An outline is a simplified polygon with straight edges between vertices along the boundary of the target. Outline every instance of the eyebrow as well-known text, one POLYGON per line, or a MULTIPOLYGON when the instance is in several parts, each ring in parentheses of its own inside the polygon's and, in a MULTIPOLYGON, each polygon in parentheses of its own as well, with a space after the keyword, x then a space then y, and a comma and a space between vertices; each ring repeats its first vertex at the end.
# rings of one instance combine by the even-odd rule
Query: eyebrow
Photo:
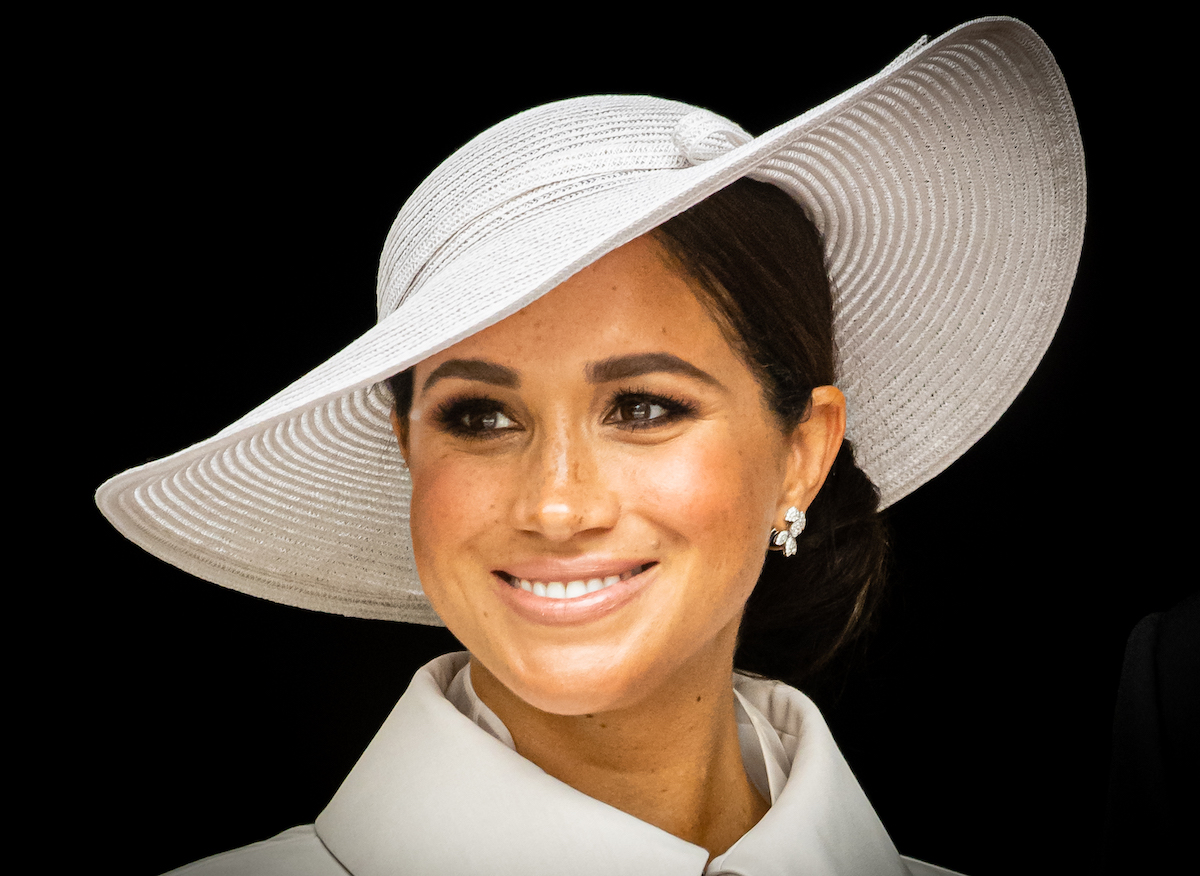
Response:
MULTIPOLYGON (((587 365, 586 378, 592 384, 616 381, 653 373, 672 373, 687 376, 721 389, 723 385, 708 373, 675 355, 663 352, 653 352, 612 357, 587 365)), ((452 359, 443 363, 433 370, 422 385, 422 392, 427 391, 440 380, 454 378, 477 381, 508 388, 517 388, 520 384, 519 373, 514 369, 481 359, 452 359)))
POLYGON ((472 359, 452 359, 443 363, 433 370, 422 385, 422 392, 426 391, 441 379, 458 378, 483 382, 503 387, 516 388, 520 383, 518 372, 513 369, 486 360, 472 359))
POLYGON ((594 384, 620 380, 652 373, 672 373, 687 376, 718 388, 722 388, 722 384, 715 378, 703 370, 672 354, 663 352, 654 352, 613 357, 587 365, 587 380, 594 384))

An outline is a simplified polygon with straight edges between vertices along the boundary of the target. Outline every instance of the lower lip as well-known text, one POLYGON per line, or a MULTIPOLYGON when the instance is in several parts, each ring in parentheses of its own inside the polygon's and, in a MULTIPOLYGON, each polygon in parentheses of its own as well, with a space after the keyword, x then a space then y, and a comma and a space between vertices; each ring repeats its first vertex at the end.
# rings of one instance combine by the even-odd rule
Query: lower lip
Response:
POLYGON ((551 626, 564 626, 584 624, 596 621, 616 611, 636 597, 641 591, 651 583, 660 565, 655 563, 639 574, 600 590, 577 597, 560 599, 538 596, 519 587, 514 587, 498 575, 492 575, 499 597, 520 617, 532 623, 551 626))

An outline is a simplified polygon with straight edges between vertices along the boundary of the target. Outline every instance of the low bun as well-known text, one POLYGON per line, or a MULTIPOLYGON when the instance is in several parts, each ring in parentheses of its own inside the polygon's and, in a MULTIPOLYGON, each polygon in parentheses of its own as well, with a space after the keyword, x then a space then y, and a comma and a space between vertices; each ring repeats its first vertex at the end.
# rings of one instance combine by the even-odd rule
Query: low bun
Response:
POLYGON ((807 511, 807 525, 797 542, 797 553, 788 559, 780 552, 770 552, 743 615, 735 664, 742 670, 802 686, 812 681, 840 650, 854 642, 871 624, 883 594, 889 540, 878 509, 879 495, 877 488, 855 463, 851 443, 844 441, 825 483, 807 511))

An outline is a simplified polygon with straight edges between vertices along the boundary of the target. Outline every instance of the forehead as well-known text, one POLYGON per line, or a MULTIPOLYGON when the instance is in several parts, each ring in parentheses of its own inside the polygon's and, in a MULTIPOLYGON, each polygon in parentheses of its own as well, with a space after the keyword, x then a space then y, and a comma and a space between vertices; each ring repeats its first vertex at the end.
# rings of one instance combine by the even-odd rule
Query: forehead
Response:
POLYGON ((727 362, 734 354, 695 290, 693 281, 673 260, 653 236, 643 236, 611 252, 525 308, 422 362, 416 369, 419 375, 450 359, 481 358, 515 364, 538 362, 565 367, 581 360, 598 359, 620 353, 667 351, 688 357, 727 362))

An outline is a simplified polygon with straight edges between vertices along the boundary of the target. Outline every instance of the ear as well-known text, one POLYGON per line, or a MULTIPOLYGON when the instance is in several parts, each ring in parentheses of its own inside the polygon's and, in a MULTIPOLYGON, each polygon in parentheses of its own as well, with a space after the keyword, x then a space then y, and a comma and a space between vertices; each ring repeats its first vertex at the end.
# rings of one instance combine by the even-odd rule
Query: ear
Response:
POLYGON ((810 413, 795 429, 790 438, 791 445, 788 463, 785 502, 778 515, 781 521, 788 506, 793 506, 806 511, 825 481, 841 447, 845 433, 846 413, 845 396, 835 386, 822 386, 813 389, 810 413))
POLYGON ((390 413, 390 419, 393 431, 397 439, 398 444, 406 465, 409 453, 408 443, 409 433, 409 422, 407 417, 400 418, 394 406, 390 413))

